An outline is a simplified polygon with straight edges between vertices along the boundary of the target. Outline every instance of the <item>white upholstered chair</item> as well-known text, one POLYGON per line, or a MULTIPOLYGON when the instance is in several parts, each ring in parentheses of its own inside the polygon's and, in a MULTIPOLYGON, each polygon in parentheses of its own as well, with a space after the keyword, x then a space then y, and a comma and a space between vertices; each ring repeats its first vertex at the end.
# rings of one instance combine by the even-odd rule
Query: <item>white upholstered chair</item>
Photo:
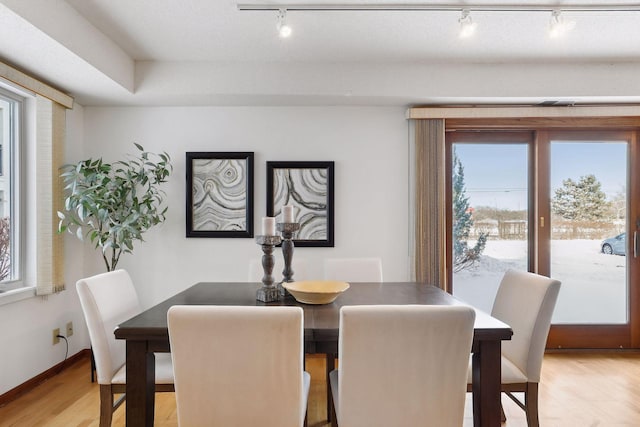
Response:
POLYGON ((243 426, 286 427, 302 426, 305 418, 310 380, 309 376, 303 369, 303 310, 299 307, 194 306, 172 306, 168 312, 168 328, 174 368, 178 421, 180 426, 243 426))
MULTIPOLYGON (((293 279, 294 281, 307 280, 308 260, 295 257, 292 261, 293 279)), ((261 282, 264 275, 261 258, 250 259, 248 278, 248 282, 261 282)), ((284 261, 282 256, 275 256, 275 263, 272 274, 276 283, 283 280, 284 261)))
MULTIPOLYGON (((97 377, 100 388, 100 427, 107 427, 111 425, 112 415, 125 399, 126 372, 125 367, 125 340, 115 340, 114 331, 116 326, 141 312, 137 295, 130 277, 125 270, 117 270, 105 273, 79 280, 76 285, 81 305, 87 325, 96 366, 97 377), (114 403, 114 394, 124 394, 114 403)), ((173 391, 173 375, 170 354, 156 354, 156 391, 173 391)))
MULTIPOLYGON (((513 331, 512 340, 502 341, 502 371, 501 390, 525 411, 528 427, 538 427, 538 387, 544 353, 552 316, 558 296, 561 282, 536 274, 522 271, 508 270, 503 277, 498 290, 491 313, 492 316, 510 325, 513 331), (523 392, 525 401, 523 403, 512 394, 516 392, 523 392)), ((471 367, 469 367, 468 382, 468 390, 471 391, 471 367)))
POLYGON ((470 306, 381 305, 383 306, 346 306, 341 309, 339 343, 340 367, 329 375, 335 410, 332 426, 338 424, 343 427, 375 427, 379 426, 410 427, 419 426, 460 427, 463 422, 466 388, 467 366, 472 343, 475 312, 470 306))
POLYGON ((383 278, 382 263, 380 258, 331 258, 325 260, 324 269, 324 275, 326 280, 336 280, 350 282, 382 282, 383 278))
MULTIPOLYGON (((383 277, 382 262, 380 258, 373 257, 367 258, 329 258, 324 261, 324 278, 327 280, 333 280, 351 282, 370 282, 379 283, 383 281, 383 277)), ((329 374, 333 369, 335 365, 336 354, 326 354, 326 368, 327 384, 329 380, 329 374)), ((327 389, 327 416, 329 421, 331 421, 332 399, 331 394, 329 389, 327 389)))

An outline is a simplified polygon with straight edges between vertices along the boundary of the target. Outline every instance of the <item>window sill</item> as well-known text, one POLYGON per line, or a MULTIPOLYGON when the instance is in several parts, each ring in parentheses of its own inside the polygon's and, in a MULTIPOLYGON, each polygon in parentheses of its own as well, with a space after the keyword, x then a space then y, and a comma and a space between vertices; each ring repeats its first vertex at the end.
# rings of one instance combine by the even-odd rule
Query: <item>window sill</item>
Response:
POLYGON ((12 303, 26 299, 31 298, 35 296, 35 287, 31 286, 8 291, 0 293, 0 306, 12 303))

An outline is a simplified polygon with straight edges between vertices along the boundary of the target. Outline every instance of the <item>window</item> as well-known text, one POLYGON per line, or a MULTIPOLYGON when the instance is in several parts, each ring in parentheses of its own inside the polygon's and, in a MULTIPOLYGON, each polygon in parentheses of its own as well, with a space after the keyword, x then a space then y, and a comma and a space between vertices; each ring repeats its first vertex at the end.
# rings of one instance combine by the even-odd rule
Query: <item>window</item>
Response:
POLYGON ((22 278, 23 271, 20 257, 22 234, 20 228, 20 192, 19 165, 20 159, 21 117, 23 106, 23 99, 12 93, 0 88, 0 293, 23 287, 22 278))

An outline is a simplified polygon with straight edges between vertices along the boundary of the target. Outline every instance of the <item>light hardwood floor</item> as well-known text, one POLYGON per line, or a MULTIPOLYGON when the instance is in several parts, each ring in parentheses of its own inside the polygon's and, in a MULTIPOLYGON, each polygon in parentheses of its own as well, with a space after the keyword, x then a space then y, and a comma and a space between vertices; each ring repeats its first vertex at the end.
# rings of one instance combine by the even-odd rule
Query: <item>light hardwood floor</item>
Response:
MULTIPOLYGON (((640 426, 640 353, 553 353, 545 355, 540 392, 540 405, 541 427, 601 427, 640 426)), ((89 359, 83 359, 67 368, 60 374, 0 409, 0 426, 14 426, 25 427, 48 426, 72 427, 77 426, 98 426, 98 408, 99 398, 98 385, 89 381, 89 359)), ((327 427, 324 374, 324 358, 320 356, 307 356, 307 369, 313 377, 309 402, 308 417, 310 427, 327 427)), ((158 393, 156 397, 156 426, 167 427, 177 427, 174 393, 158 393)), ((526 427, 524 413, 507 398, 502 397, 507 417, 506 427, 526 427)), ((113 426, 124 426, 124 404, 114 415, 113 426)), ((472 427, 470 397, 467 398, 464 427, 472 427)))

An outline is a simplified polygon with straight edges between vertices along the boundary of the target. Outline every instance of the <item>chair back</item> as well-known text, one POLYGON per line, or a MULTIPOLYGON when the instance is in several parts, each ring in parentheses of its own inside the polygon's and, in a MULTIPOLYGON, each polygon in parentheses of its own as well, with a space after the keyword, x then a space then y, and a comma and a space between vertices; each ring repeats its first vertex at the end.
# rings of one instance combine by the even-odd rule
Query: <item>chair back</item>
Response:
POLYGON ((443 427, 459 427, 463 424, 468 362, 471 349, 475 316, 475 310, 466 306, 385 305, 381 306, 346 306, 341 309, 340 316, 338 391, 337 419, 340 425, 354 427, 394 426, 398 427, 423 425, 443 427))
POLYGON ((335 280, 351 282, 382 282, 383 278, 382 263, 380 258, 330 258, 325 261, 325 280, 335 280))
POLYGON ((528 382, 539 382, 542 362, 552 316, 560 289, 560 281, 536 274, 522 271, 508 270, 504 275, 498 290, 492 311, 492 316, 510 325, 513 331, 512 339, 502 342, 502 354, 522 371, 527 376, 528 382))
POLYGON ((125 341, 115 339, 114 332, 116 326, 141 312, 138 298, 130 276, 125 270, 115 270, 79 280, 76 284, 77 291, 86 322, 96 365, 97 379, 99 384, 110 384, 115 372, 124 365, 126 357, 125 341))
POLYGON ((192 306, 172 306, 168 312, 168 327, 174 371, 178 421, 180 426, 202 426, 209 425, 232 426, 265 426, 270 427, 301 426, 306 412, 306 396, 303 391, 303 310, 299 307, 192 306))

